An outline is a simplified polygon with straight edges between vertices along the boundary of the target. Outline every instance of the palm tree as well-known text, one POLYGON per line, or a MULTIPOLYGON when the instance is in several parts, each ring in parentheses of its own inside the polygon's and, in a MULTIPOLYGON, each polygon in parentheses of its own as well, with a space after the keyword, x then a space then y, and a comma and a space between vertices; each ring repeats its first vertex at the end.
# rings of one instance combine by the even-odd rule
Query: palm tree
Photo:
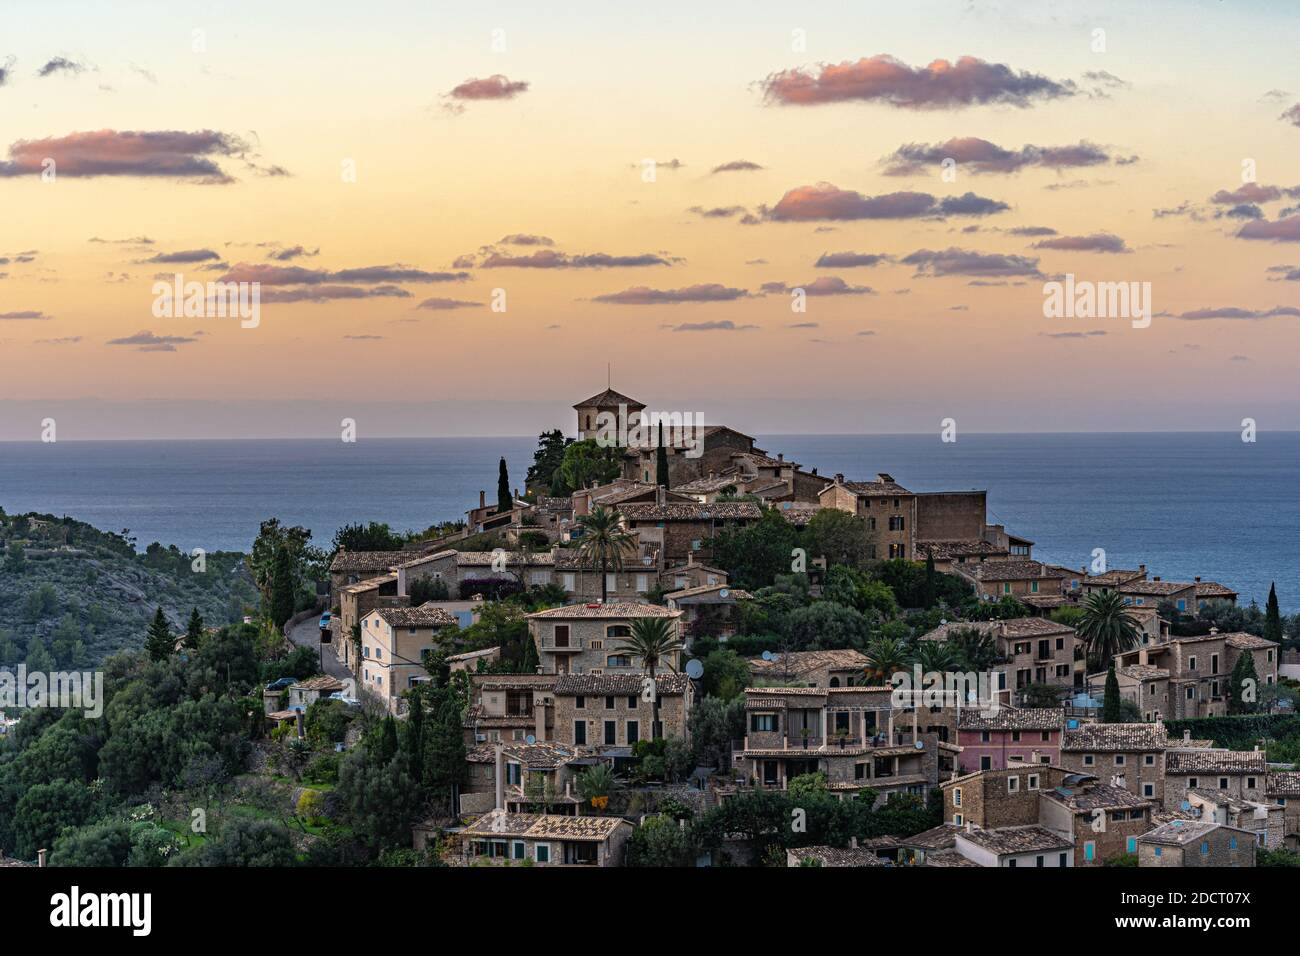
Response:
POLYGON ((597 506, 594 510, 578 519, 578 523, 583 532, 578 551, 584 563, 597 566, 600 570, 602 603, 606 603, 608 598, 607 571, 612 568, 616 572, 621 571, 626 558, 630 557, 635 548, 635 537, 621 527, 621 514, 616 510, 597 506))
POLYGON ((657 688, 654 684, 657 666, 669 662, 670 657, 683 647, 677 634, 674 619, 667 617, 641 617, 632 622, 630 635, 621 640, 619 649, 641 657, 648 676, 653 687, 651 737, 657 740, 659 736, 659 696, 657 688))
POLYGON ((934 672, 946 672, 958 670, 962 661, 961 653, 955 645, 946 641, 930 640, 922 640, 917 643, 913 658, 915 663, 919 664, 923 673, 934 672))
POLYGON ((949 635, 948 641, 957 651, 965 665, 965 669, 976 672, 989 670, 996 664, 1002 662, 1002 658, 997 649, 996 641, 990 632, 974 627, 967 627, 954 630, 949 635))
POLYGON ((905 668, 911 658, 910 650, 902 643, 890 638, 879 638, 870 642, 864 650, 868 661, 866 669, 868 676, 875 678, 878 686, 888 683, 891 675, 905 668))
POLYGON ((1088 663, 1091 672, 1099 671, 1118 654, 1136 647, 1139 643, 1138 622, 1125 605, 1119 591, 1107 591, 1090 595, 1083 605, 1083 615, 1076 629, 1077 635, 1084 643, 1087 651, 1088 663))

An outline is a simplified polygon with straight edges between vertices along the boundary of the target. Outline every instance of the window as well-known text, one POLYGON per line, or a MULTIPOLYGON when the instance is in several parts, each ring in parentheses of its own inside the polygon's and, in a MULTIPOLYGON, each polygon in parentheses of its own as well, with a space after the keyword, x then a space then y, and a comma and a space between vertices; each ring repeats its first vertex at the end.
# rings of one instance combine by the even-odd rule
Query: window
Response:
POLYGON ((1148 754, 1144 756, 1144 766, 1155 766, 1155 754, 1148 754))
POLYGON ((605 633, 606 637, 612 639, 623 638, 627 638, 631 636, 631 626, 624 624, 607 625, 605 633))
POLYGON ((566 648, 570 646, 570 626, 566 624, 556 625, 554 629, 554 646, 558 648, 562 647, 566 648))
POLYGON ((1237 850, 1237 840, 1235 836, 1232 837, 1230 837, 1230 846, 1229 844, 1231 850, 1237 850))
POLYGON ((1201 845, 1200 850, 1202 856, 1208 856, 1209 852, 1209 845, 1208 841, 1203 841, 1201 845))
POLYGON ((1246 785, 1247 789, 1256 789, 1256 778, 1252 777, 1248 777, 1246 785))
POLYGON ((535 845, 535 859, 537 863, 550 863, 550 848, 549 844, 539 844, 535 845))
POLYGON ((1051 734, 1050 731, 1041 731, 1041 741, 1045 742, 1049 742, 1051 738, 1051 734))
POLYGON ((605 709, 609 710, 613 710, 615 707, 615 698, 612 696, 605 696, 605 709))
MULTIPOLYGON (((863 762, 857 762, 854 767, 854 780, 861 780, 866 779, 866 764, 863 762)), ((959 797, 956 801, 956 805, 960 806, 960 800, 959 797)))
POLYGON ((1189 656, 1189 670, 1194 671, 1197 669, 1197 658, 1194 656, 1189 656))
POLYGON ((628 720, 626 723, 626 743, 629 745, 635 744, 639 739, 639 722, 636 720, 628 720))
POLYGON ((383 658, 383 647, 375 647, 375 656, 378 660, 383 658))
POLYGON ((1094 860, 1095 854, 1095 843, 1092 841, 1087 841, 1084 845, 1084 860, 1090 862, 1094 860))
POLYGON ((1125 766, 1126 760, 1126 755, 1122 754, 1116 754, 1114 758, 1114 766, 1120 767, 1125 766))
POLYGON ((889 518, 889 531, 901 531, 905 530, 903 516, 896 515, 889 518))
POLYGON ((953 798, 954 806, 960 807, 962 804, 962 788, 958 787, 953 789, 953 798))
POLYGON ((1027 789, 1032 791, 1039 789, 1039 775, 1035 774, 1030 774, 1027 779, 1027 789))
POLYGON ((1220 777, 1219 780, 1219 789, 1223 790, 1227 790, 1229 786, 1229 782, 1227 777, 1220 777))
POLYGON ((750 728, 751 732, 776 732, 776 714, 751 714, 750 721, 750 728))
POLYGON ((585 709, 585 696, 581 695, 575 696, 575 709, 585 709))
POLYGON ((1011 583, 1003 583, 1003 594, 1011 594, 1011 583))
POLYGON ((517 785, 521 783, 522 775, 522 769, 520 764, 513 762, 506 762, 506 783, 509 785, 517 785))
POLYGON ((964 819, 962 814, 955 814, 953 818, 953 823, 959 827, 963 825, 964 819))
POLYGON ((1014 858, 1010 858, 1007 862, 1007 867, 1012 868, 1017 868, 1017 860, 1014 858))
POLYGON ((1159 858, 1162 854, 1162 848, 1157 845, 1154 849, 1154 855, 1159 858))
POLYGON ((1126 852, 1130 854, 1136 853, 1136 837, 1131 836, 1127 838, 1126 845, 1126 852))
POLYGON ((587 724, 585 720, 574 720, 574 732, 573 737, 575 746, 585 746, 587 742, 587 724))
POLYGON ((980 737, 980 743, 987 743, 991 742, 991 735, 989 731, 982 731, 980 737))
POLYGON ((611 746, 617 744, 617 726, 616 721, 610 720, 604 721, 604 743, 611 746))
POLYGON ((626 702, 628 709, 635 710, 638 705, 638 696, 630 695, 626 697, 626 702))
POLYGON ((567 592, 572 593, 575 589, 575 575, 572 573, 563 573, 561 576, 563 589, 567 592))
MULTIPOLYGON (((1031 581, 1031 593, 1038 593, 1039 587, 1038 581, 1031 581)), ((1041 860, 1041 856, 1039 859, 1041 860)))
POLYGON ((617 591, 617 575, 613 573, 609 573, 605 575, 605 586, 608 591, 617 591))
POLYGON ((1197 788, 1199 785, 1198 778, 1193 777, 1189 778, 1188 785, 1189 788, 1197 788))
POLYGON ((1019 789, 1019 776, 1009 776, 1007 779, 1007 787, 1008 793, 1016 793, 1019 789))
POLYGON ((1058 867, 1067 867, 1067 854, 1063 852, 1059 854, 1058 859, 1058 867))
POLYGON ((648 575, 644 574, 636 574, 636 591, 639 593, 643 593, 649 590, 648 575))
POLYGON ((1021 731, 1012 731, 1011 737, 1012 741, 1017 743, 1021 741, 1021 731))
POLYGON ((1090 767, 1094 765, 1095 759, 1094 755, 1090 754, 1084 754, 1082 760, 1084 766, 1090 767))
POLYGON ((991 769, 991 756, 981 756, 980 761, 980 770, 987 770, 991 769))
POLYGON ((615 654, 607 656, 607 667, 632 667, 632 659, 630 655, 624 654, 615 654))
POLYGON ((512 858, 518 860, 525 859, 525 845, 523 841, 512 841, 512 858))
POLYGON ((1143 797, 1148 798, 1154 797, 1154 784, 1148 783, 1144 783, 1142 786, 1142 793, 1143 797))

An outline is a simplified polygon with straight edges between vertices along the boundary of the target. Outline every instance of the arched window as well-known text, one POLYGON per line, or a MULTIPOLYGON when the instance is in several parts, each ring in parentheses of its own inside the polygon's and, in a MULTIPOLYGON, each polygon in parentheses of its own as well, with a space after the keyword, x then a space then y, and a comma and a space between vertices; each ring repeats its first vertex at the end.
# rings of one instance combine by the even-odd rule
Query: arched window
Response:
POLYGON ((839 677, 831 677, 829 681, 829 686, 835 688, 840 686, 839 677))
POLYGON ((615 639, 616 638, 627 638, 631 636, 631 626, 623 624, 607 625, 606 632, 607 638, 615 639))

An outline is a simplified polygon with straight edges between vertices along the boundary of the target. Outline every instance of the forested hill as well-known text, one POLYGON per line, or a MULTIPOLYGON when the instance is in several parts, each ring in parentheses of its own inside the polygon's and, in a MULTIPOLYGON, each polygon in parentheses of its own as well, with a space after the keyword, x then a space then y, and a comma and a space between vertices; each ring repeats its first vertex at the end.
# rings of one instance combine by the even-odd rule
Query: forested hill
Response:
POLYGON ((176 633, 183 632, 192 608, 197 608, 208 627, 239 621, 258 598, 241 552, 219 552, 203 555, 203 570, 193 570, 193 557, 175 548, 152 544, 140 555, 126 533, 105 532, 72 518, 38 514, 7 515, 0 509, 0 662, 0 667, 26 663, 31 670, 70 669, 96 664, 117 650, 142 647, 149 621, 160 604, 176 633))

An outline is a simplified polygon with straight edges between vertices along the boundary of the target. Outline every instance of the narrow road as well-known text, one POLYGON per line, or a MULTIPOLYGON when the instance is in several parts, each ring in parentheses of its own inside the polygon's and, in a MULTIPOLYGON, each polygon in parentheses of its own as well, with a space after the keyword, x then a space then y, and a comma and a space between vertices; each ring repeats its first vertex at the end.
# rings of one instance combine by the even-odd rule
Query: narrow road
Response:
MULTIPOLYGON (((289 628, 287 635, 294 645, 321 650, 320 638, 319 616, 312 616, 289 628)), ((346 666, 338 660, 333 645, 327 643, 323 648, 324 673, 340 680, 347 680, 353 677, 346 666)))

